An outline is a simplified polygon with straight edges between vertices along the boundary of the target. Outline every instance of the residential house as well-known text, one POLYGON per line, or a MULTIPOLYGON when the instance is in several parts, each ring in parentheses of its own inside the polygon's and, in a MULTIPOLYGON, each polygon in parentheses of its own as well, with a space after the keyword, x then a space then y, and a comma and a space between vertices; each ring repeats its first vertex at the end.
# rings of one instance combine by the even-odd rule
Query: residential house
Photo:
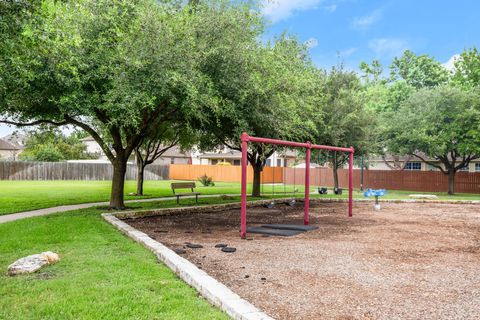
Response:
MULTIPOLYGON (((226 162, 239 167, 241 159, 241 152, 227 148, 220 149, 213 152, 200 152, 195 148, 189 151, 182 151, 177 145, 168 150, 158 159, 153 164, 183 164, 206 165, 215 165, 221 162, 226 162)), ((276 152, 266 160, 266 166, 273 166, 277 167, 290 166, 294 164, 297 158, 296 152, 287 150, 286 152, 276 152)), ((95 140, 91 137, 87 137, 81 140, 86 146, 88 153, 97 154, 99 160, 105 160, 107 159, 102 150, 95 140)))
MULTIPOLYGON (((212 165, 216 165, 219 163, 228 163, 235 166, 241 166, 241 152, 236 150, 232 150, 228 148, 224 148, 215 152, 209 152, 203 153, 198 151, 193 153, 192 160, 192 164, 212 165)), ((297 157, 295 152, 291 151, 287 151, 283 152, 276 152, 270 157, 266 161, 266 166, 279 167, 285 167, 293 165, 295 162, 297 157)))
MULTIPOLYGON (((421 171, 439 171, 439 169, 432 165, 426 163, 415 157, 411 156, 394 156, 388 155, 385 157, 373 157, 368 160, 369 169, 374 170, 393 170, 401 168, 404 168, 404 170, 421 171)), ((460 171, 465 172, 480 172, 480 159, 471 161, 469 165, 461 169, 460 171)), ((439 161, 430 159, 429 161, 441 165, 439 161)))
POLYGON ((22 150, 22 147, 9 142, 2 138, 1 140, 0 138, 0 160, 8 160, 13 161, 18 160, 18 157, 22 150))
POLYGON ((21 148, 22 150, 25 146, 25 145, 27 137, 26 135, 18 133, 19 132, 15 132, 13 133, 3 137, 2 139, 12 144, 21 148))
POLYGON ((97 159, 100 160, 108 160, 101 147, 100 146, 91 136, 87 136, 86 138, 81 139, 81 141, 86 147, 86 151, 88 154, 97 155, 97 159))
MULTIPOLYGON (((191 156, 190 152, 182 152, 179 147, 175 146, 165 152, 161 157, 154 162, 154 164, 186 164, 191 163, 191 156)), ((87 137, 80 140, 84 143, 86 147, 86 151, 91 154, 97 155, 97 160, 104 161, 108 160, 102 149, 98 143, 90 136, 87 137)))
POLYGON ((192 162, 192 156, 190 151, 182 151, 178 146, 174 146, 166 151, 165 153, 154 162, 154 164, 191 164, 192 162))

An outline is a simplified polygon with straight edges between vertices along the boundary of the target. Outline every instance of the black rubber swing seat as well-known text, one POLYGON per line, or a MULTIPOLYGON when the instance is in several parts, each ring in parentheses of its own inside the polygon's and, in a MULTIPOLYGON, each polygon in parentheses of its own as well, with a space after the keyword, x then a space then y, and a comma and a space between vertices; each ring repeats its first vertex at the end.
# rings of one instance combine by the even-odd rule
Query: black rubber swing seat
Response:
POLYGON ((300 234, 304 232, 304 231, 295 230, 283 229, 275 229, 260 227, 248 227, 247 229, 247 233, 253 233, 266 235, 283 236, 292 236, 300 234))
POLYGON ((304 232, 318 229, 318 226, 313 226, 294 224, 266 224, 259 227, 251 227, 247 228, 247 232, 261 234, 265 235, 286 236, 292 236, 300 234, 304 232))
POLYGON ((265 224, 265 225, 260 226, 264 228, 277 229, 287 230, 306 231, 316 230, 320 227, 316 226, 305 225, 295 224, 265 224))
POLYGON ((265 208, 271 209, 275 207, 275 202, 270 202, 263 205, 265 208))

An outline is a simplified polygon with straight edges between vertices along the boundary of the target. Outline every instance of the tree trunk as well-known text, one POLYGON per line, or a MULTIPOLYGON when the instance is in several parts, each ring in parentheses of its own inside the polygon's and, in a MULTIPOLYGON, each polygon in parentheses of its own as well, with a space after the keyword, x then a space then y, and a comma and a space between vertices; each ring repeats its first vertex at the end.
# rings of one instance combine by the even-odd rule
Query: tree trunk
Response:
POLYGON ((338 178, 338 170, 335 164, 332 169, 333 169, 333 175, 334 183, 334 187, 338 189, 339 185, 338 178))
POLYGON ((252 166, 254 171, 253 179, 252 196, 255 197, 260 197, 261 195, 261 173, 263 169, 263 166, 261 165, 256 164, 252 166))
POLYGON ((127 165, 127 159, 116 158, 113 164, 113 173, 111 193, 110 204, 110 208, 113 209, 121 210, 125 209, 124 200, 124 190, 125 176, 127 165))
POLYGON ((137 188, 136 195, 138 196, 142 196, 143 194, 144 175, 144 171, 145 167, 141 162, 137 160, 137 188))
POLYGON ((455 170, 451 169, 450 169, 448 173, 448 193, 449 195, 453 195, 455 191, 455 170))

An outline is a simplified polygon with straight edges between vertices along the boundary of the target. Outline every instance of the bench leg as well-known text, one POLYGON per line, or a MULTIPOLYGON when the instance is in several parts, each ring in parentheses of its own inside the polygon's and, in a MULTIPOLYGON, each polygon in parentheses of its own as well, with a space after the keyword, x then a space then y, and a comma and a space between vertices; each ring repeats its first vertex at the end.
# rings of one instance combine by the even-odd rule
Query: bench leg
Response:
POLYGON ((198 195, 196 195, 196 203, 198 203, 198 195))
POLYGON ((179 204, 179 196, 176 196, 177 200, 177 204, 179 204))

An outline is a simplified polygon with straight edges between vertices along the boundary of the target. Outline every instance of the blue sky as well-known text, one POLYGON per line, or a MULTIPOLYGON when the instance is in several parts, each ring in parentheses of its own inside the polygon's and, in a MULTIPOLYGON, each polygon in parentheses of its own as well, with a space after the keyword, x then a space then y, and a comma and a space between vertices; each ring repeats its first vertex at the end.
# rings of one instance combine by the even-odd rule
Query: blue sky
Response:
POLYGON ((311 57, 318 67, 329 68, 343 60, 347 68, 357 70, 361 61, 369 62, 373 59, 379 59, 384 66, 388 66, 394 56, 400 55, 407 48, 418 54, 428 54, 434 56, 438 61, 445 63, 454 55, 462 52, 464 48, 480 47, 480 1, 468 0, 447 1, 443 0, 393 0, 389 1, 365 0, 264 0, 263 12, 270 23, 264 39, 268 39, 285 31, 296 36, 303 42, 308 41, 312 44, 311 57))
MULTIPOLYGON (((265 2, 262 10, 270 26, 266 29, 265 39, 270 39, 284 31, 296 36, 303 42, 308 41, 311 45, 310 53, 316 65, 323 68, 329 68, 343 61, 348 69, 357 70, 361 61, 369 62, 373 59, 378 59, 387 67, 394 56, 399 55, 407 48, 418 54, 428 54, 434 56, 438 61, 445 63, 454 55, 474 46, 480 47, 480 1, 470 0, 449 1, 445 0, 392 0, 388 1, 368 0, 261 0, 265 2)), ((0 137, 14 131, 13 127, 0 124, 0 137)))

